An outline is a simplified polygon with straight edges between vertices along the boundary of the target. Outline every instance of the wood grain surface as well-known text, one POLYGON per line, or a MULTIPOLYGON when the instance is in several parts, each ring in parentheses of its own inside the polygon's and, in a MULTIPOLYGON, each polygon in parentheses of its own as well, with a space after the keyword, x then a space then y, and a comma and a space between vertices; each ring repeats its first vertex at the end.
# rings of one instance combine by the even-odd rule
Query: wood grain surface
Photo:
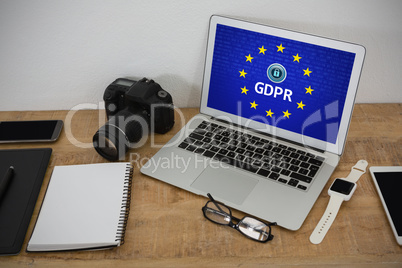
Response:
MULTIPOLYGON (((214 224, 204 218, 201 209, 208 199, 177 188, 143 175, 139 171, 140 167, 192 117, 198 113, 198 108, 187 108, 176 111, 176 124, 171 131, 163 135, 156 135, 140 148, 130 150, 125 160, 134 163, 134 172, 131 208, 124 245, 110 250, 36 253, 27 253, 25 250, 33 229, 54 166, 107 162, 92 148, 92 137, 96 131, 105 121, 104 111, 94 110, 68 111, 29 111, 0 112, 0 121, 52 119, 62 119, 65 123, 60 139, 53 143, 1 144, 0 149, 51 147, 53 151, 51 159, 21 252, 18 256, 0 256, 0 267, 144 267, 220 267, 225 266, 254 267, 269 266, 294 267, 321 267, 325 265, 340 267, 402 267, 402 249, 396 242, 375 189, 369 173, 364 174, 358 182, 358 187, 352 199, 343 204, 335 221, 321 245, 314 245, 309 242, 309 237, 322 215, 328 203, 329 198, 327 192, 329 185, 335 177, 343 177, 349 174, 351 167, 360 159, 366 159, 370 166, 402 165, 402 104, 356 104, 344 154, 339 165, 321 194, 302 227, 297 231, 290 231, 277 226, 273 227, 274 240, 264 244, 248 240, 234 229, 214 224)), ((241 218, 244 214, 234 210, 234 215, 241 218)))

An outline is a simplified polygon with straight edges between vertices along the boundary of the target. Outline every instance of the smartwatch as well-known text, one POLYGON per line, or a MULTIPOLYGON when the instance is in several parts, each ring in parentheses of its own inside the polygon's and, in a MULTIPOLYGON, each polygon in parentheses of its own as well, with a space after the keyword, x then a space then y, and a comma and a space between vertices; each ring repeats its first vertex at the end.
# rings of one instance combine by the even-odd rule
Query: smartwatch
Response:
POLYGON ((341 207, 343 201, 349 201, 356 189, 358 179, 365 173, 368 164, 366 160, 359 160, 356 165, 352 167, 351 172, 346 178, 336 178, 333 182, 328 191, 330 198, 329 203, 323 215, 310 237, 310 243, 317 244, 321 243, 329 229, 335 219, 340 207, 341 207))

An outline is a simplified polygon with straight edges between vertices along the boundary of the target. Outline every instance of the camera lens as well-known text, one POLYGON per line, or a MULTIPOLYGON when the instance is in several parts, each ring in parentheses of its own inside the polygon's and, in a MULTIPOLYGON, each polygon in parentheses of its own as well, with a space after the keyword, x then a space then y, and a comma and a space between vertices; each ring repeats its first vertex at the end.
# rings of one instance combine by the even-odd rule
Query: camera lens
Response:
POLYGON ((134 147, 140 141, 143 136, 148 134, 148 123, 146 119, 139 114, 125 113, 119 113, 112 117, 111 117, 109 121, 96 132, 93 138, 93 145, 97 152, 103 157, 110 161, 115 161, 124 158, 129 148, 134 147))
POLYGON ((94 137, 94 146, 98 153, 104 157, 105 158, 110 160, 114 160, 119 158, 119 155, 118 150, 115 144, 108 138, 102 135, 99 135, 99 132, 97 132, 94 137))

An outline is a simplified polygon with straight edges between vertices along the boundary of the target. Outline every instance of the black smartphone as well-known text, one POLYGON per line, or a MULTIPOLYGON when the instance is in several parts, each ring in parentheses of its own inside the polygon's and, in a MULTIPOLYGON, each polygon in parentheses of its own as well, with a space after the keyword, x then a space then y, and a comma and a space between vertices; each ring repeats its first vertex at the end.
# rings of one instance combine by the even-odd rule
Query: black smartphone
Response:
POLYGON ((63 120, 40 120, 36 121, 0 121, 0 143, 6 143, 29 142, 51 142, 56 141, 60 134, 63 126, 63 120))
POLYGON ((401 207, 402 203, 402 196, 401 192, 402 186, 402 166, 372 166, 369 170, 383 206, 389 221, 393 232, 398 244, 402 246, 402 211, 401 207))

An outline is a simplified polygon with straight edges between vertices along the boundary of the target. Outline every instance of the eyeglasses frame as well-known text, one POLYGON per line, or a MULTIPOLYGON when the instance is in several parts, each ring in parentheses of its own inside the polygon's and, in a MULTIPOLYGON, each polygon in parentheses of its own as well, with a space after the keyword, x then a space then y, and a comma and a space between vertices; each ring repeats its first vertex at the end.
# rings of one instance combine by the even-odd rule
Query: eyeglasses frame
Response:
POLYGON ((216 224, 232 227, 238 231, 243 235, 248 238, 261 243, 265 243, 272 240, 275 236, 271 234, 272 229, 270 227, 278 224, 276 222, 270 223, 269 224, 265 222, 250 216, 245 216, 241 219, 239 219, 233 216, 232 213, 231 209, 223 203, 215 200, 209 192, 207 195, 210 199, 204 206, 202 209, 205 218, 212 222, 216 224), (247 235, 241 231, 240 230, 239 225, 245 218, 250 218, 256 220, 257 220, 263 223, 269 228, 268 237, 266 240, 259 240, 247 235), (206 216, 206 209, 208 209, 208 204, 212 202, 222 213, 226 215, 228 214, 224 211, 222 209, 219 205, 221 205, 228 209, 229 213, 230 220, 228 224, 219 223, 210 219, 210 218, 206 216), (237 223, 234 223, 233 220, 237 221, 237 223))

